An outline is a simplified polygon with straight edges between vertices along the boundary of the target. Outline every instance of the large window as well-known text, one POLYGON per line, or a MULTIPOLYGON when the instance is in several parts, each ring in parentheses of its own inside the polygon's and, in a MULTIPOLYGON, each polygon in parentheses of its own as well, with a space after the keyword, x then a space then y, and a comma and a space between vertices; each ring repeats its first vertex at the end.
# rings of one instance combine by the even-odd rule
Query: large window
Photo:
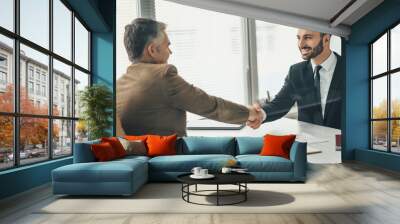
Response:
MULTIPOLYGON (((136 1, 130 0, 118 0, 117 8, 117 78, 124 74, 128 65, 126 52, 122 42, 125 24, 126 25, 138 16, 153 18, 167 24, 167 31, 171 44, 172 54, 169 59, 169 63, 177 67, 179 75, 189 82, 211 94, 220 97, 242 104, 250 104, 258 99, 268 97, 273 98, 282 87, 290 66, 302 60, 297 44, 297 28, 289 27, 260 21, 188 6, 163 0, 136 1)), ((331 36, 331 49, 341 55, 341 37, 331 36)), ((191 120, 199 119, 201 117, 188 113, 189 128, 191 120)))
MULTIPOLYGON (((242 104, 247 103, 245 91, 245 82, 243 36, 243 30, 241 17, 229 15, 173 3, 167 1, 157 0, 155 3, 155 18, 168 24, 167 32, 171 42, 171 46, 172 54, 168 62, 177 66, 179 74, 186 80, 210 94, 242 104), (225 83, 229 79, 229 85, 220 86, 225 83)), ((197 118, 192 114, 188 114, 188 120, 197 118)))
POLYGON ((116 59, 117 63, 116 68, 116 77, 117 79, 125 73, 127 68, 131 63, 129 60, 124 44, 124 36, 125 26, 130 23, 134 19, 138 17, 139 13, 137 8, 138 4, 138 0, 117 0, 116 3, 117 10, 116 21, 116 59))
POLYGON ((370 45, 371 59, 371 74, 370 78, 371 86, 371 145, 373 149, 378 150, 397 153, 400 153, 400 95, 398 87, 400 83, 400 25, 397 25, 386 32, 382 35, 370 45))
MULTIPOLYGON (((68 5, 62 0, 2 0, 0 11, 0 164, 0 170, 6 169, 72 155, 76 122, 79 118, 79 114, 73 105, 79 103, 79 92, 86 86, 90 85, 90 32, 68 5), (14 21, 20 22, 14 25, 14 21)), ((82 140, 87 140, 86 127, 82 126, 80 136, 82 140)))

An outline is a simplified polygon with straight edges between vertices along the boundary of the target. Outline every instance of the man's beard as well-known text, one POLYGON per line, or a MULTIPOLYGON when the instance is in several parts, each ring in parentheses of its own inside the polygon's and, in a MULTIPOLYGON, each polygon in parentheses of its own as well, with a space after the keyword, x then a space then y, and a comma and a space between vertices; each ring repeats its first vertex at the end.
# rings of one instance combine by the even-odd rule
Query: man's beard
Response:
MULTIPOLYGON (((309 60, 316 57, 322 53, 323 49, 323 45, 322 38, 321 39, 317 46, 311 49, 311 53, 308 55, 302 55, 302 58, 305 60, 309 60)), ((309 46, 305 46, 302 48, 310 48, 309 46)))

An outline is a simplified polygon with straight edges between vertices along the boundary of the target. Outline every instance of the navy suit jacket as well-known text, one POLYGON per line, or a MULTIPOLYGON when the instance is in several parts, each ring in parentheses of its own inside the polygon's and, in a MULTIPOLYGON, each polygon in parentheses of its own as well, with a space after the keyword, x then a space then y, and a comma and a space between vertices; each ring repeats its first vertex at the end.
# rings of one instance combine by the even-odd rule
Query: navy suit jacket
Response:
POLYGON ((315 95, 314 86, 314 76, 310 60, 301 62, 293 65, 289 68, 289 73, 286 78, 283 86, 279 92, 272 101, 268 102, 268 101, 262 103, 262 107, 268 116, 264 122, 273 121, 282 117, 287 114, 296 101, 297 102, 298 110, 298 120, 324 126, 340 129, 341 127, 342 100, 345 70, 343 59, 339 55, 335 53, 337 57, 337 62, 331 82, 327 98, 325 109, 325 113, 323 119, 319 108, 322 105, 315 95))

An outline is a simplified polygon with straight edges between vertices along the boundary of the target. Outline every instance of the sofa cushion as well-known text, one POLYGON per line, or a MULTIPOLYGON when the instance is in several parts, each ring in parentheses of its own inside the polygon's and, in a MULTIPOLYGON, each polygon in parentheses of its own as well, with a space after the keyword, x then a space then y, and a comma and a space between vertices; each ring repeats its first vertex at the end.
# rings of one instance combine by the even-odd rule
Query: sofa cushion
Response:
POLYGON ((94 144, 98 144, 102 141, 98 140, 94 140, 92 141, 76 143, 75 144, 73 156, 73 162, 76 163, 95 162, 96 160, 92 151, 91 150, 91 145, 94 144))
POLYGON ((153 172, 156 171, 162 171, 167 172, 171 171, 178 172, 191 172, 192 167, 202 167, 208 169, 212 172, 218 171, 226 164, 229 159, 236 159, 230 155, 220 155, 210 154, 208 155, 183 155, 167 156, 163 156, 155 157, 149 160, 149 170, 153 172))
POLYGON ((131 135, 128 135, 124 136, 124 140, 125 139, 132 141, 139 140, 145 142, 146 142, 148 136, 146 135, 135 136, 131 135))
POLYGON ((132 155, 138 155, 143 156, 147 155, 147 149, 144 142, 140 140, 128 140, 123 138, 119 138, 120 141, 123 146, 127 156, 132 155))
POLYGON ((190 137, 185 137, 180 140, 178 146, 177 144, 178 150, 178 154, 192 155, 211 154, 219 154, 234 155, 235 151, 235 142, 233 137, 202 137, 192 136, 190 137))
POLYGON ((107 142, 111 144, 117 158, 121 158, 126 156, 126 152, 123 146, 117 137, 105 137, 101 138, 102 143, 103 142, 107 142))
POLYGON ((263 145, 263 138, 261 137, 237 137, 236 140, 237 142, 236 155, 253 154, 259 154, 263 145))
MULTIPOLYGON (((131 159, 130 161, 124 160, 118 160, 106 162, 84 163, 80 163, 67 165, 56 169, 52 171, 53 177, 53 181, 64 182, 127 182, 132 181, 132 176, 134 172, 142 172, 147 169, 142 168, 147 166, 146 162, 136 159, 131 159)), ((143 175, 147 176, 147 173, 143 173, 143 175)))
POLYGON ((112 162, 126 162, 128 163, 132 161, 137 160, 145 162, 149 162, 147 161, 151 158, 146 156, 131 155, 130 156, 126 156, 126 157, 115 160, 112 162))
POLYGON ((103 142, 98 144, 93 144, 91 145, 91 149, 97 161, 101 161, 100 162, 113 160, 118 158, 115 151, 110 143, 107 142, 103 142))
POLYGON ((293 170, 293 163, 289 160, 282 157, 274 156, 270 156, 250 155, 239 155, 235 157, 238 161, 241 168, 247 168, 249 172, 292 172, 293 170))
POLYGON ((261 150, 260 155, 265 156, 278 156, 283 157, 289 159, 290 157, 290 149, 294 141, 295 141, 296 135, 285 135, 281 136, 271 135, 268 134, 264 136, 264 142, 263 147, 261 150))
POLYGON ((146 142, 147 142, 148 152, 148 156, 154 157, 154 156, 175 155, 176 153, 176 146, 177 134, 172 134, 174 135, 166 136, 152 135, 148 135, 146 142))

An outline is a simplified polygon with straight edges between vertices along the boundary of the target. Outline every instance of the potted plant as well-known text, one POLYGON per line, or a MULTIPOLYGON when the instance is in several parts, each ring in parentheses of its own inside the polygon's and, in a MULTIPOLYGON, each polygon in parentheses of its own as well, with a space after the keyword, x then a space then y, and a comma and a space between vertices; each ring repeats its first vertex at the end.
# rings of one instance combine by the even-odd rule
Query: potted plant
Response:
POLYGON ((113 107, 112 99, 113 101, 112 93, 109 88, 104 85, 100 84, 96 84, 87 87, 82 91, 80 92, 79 105, 82 108, 81 119, 84 120, 79 122, 80 126, 85 125, 87 128, 88 136, 89 140, 110 136, 109 130, 112 124, 112 105, 113 107))

